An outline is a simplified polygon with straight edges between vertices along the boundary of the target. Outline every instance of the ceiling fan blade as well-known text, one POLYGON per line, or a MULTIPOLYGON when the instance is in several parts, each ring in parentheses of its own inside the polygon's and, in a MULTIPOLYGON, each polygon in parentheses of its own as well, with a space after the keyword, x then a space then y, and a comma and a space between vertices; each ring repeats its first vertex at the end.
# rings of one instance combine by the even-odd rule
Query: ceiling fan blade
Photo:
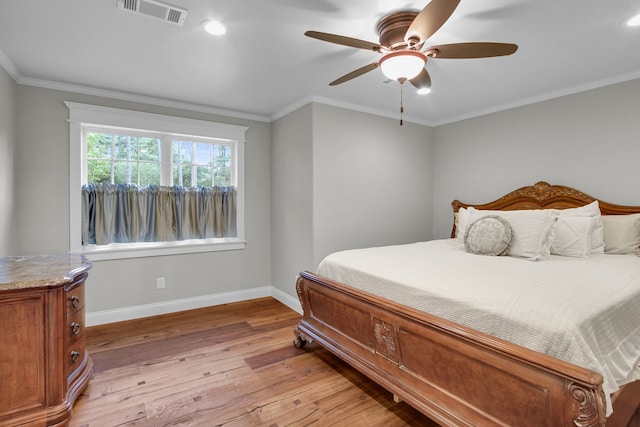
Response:
POLYGON ((337 79, 329 84, 330 86, 334 86, 345 82, 364 74, 377 68, 378 68, 378 64, 376 61, 375 63, 369 64, 365 66, 351 72, 337 79))
POLYGON ((411 24, 405 35, 405 41, 409 42, 410 39, 417 39, 419 44, 423 43, 437 31, 449 18, 459 4, 460 0, 432 0, 416 17, 411 24))
POLYGON ((417 76, 410 80, 411 84, 418 89, 427 88, 431 87, 431 79, 429 74, 426 69, 423 69, 417 76))
POLYGON ((486 42, 470 42, 468 43, 461 43, 432 46, 428 48, 425 52, 428 56, 430 51, 435 51, 433 57, 438 58, 459 59, 492 57, 510 55, 514 53, 518 48, 517 44, 486 42))
POLYGON ((305 34, 306 36, 320 40, 338 44, 346 46, 351 47, 375 51, 375 52, 379 52, 381 48, 379 44, 367 41, 344 36, 321 32, 315 31, 306 31, 305 34))

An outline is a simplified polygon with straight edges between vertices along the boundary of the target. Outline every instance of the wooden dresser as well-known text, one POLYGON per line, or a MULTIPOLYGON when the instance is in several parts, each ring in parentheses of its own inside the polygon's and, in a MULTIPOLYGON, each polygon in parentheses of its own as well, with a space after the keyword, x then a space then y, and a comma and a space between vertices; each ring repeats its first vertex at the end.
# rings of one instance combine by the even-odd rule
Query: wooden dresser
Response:
POLYGON ((67 254, 0 258, 0 426, 66 426, 70 418, 73 403, 88 382, 93 372, 93 365, 85 349, 85 309, 84 286, 92 263, 82 256, 67 254))

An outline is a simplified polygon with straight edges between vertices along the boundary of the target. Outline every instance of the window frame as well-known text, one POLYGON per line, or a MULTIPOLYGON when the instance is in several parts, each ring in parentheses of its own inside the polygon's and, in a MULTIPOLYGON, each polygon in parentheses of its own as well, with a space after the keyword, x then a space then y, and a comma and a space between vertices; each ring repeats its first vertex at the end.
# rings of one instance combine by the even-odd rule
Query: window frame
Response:
POLYGON ((69 252, 85 254, 90 260, 118 259, 226 250, 245 249, 244 198, 244 156, 245 134, 248 127, 179 117, 70 102, 64 102, 69 111, 70 176, 69 180, 70 220, 69 252), (81 239, 81 186, 86 173, 86 148, 83 143, 83 127, 108 127, 134 129, 144 132, 169 134, 173 136, 214 139, 229 141, 235 154, 233 168, 236 174, 237 206, 237 238, 219 238, 166 242, 154 242, 113 244, 101 246, 91 245, 83 246, 81 239))

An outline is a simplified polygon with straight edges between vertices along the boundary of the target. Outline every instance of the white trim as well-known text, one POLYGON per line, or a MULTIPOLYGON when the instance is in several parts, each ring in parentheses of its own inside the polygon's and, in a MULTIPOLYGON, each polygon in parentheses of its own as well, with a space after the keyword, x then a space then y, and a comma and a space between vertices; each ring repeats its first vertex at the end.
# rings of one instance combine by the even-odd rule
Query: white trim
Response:
POLYGON ((523 99, 510 103, 495 106, 485 109, 472 111, 466 114, 446 118, 434 122, 431 126, 435 127, 478 117, 498 112, 534 104, 545 101, 559 98, 601 88, 612 85, 640 78, 640 72, 635 72, 626 74, 571 87, 523 99))
POLYGON ((302 312, 300 304, 296 299, 276 288, 268 286, 250 289, 195 297, 140 305, 116 309, 91 312, 86 314, 85 323, 87 327, 111 323, 188 310, 201 308, 271 296, 298 313, 302 312))
POLYGON ((15 82, 18 83, 20 79, 20 75, 17 69, 13 63, 7 55, 0 49, 0 66, 6 70, 8 74, 12 77, 15 82))
POLYGON ((211 239, 202 241, 196 240, 164 242, 136 243, 135 247, 130 244, 121 245, 115 244, 103 246, 88 245, 75 252, 84 255, 91 261, 97 261, 171 255, 234 250, 241 250, 245 248, 246 244, 246 240, 233 239, 211 239))
POLYGON ((274 113, 270 118, 272 122, 277 120, 293 112, 310 103, 314 102, 314 97, 307 97, 286 106, 280 110, 274 113))
POLYGON ((302 315, 302 307, 300 301, 296 298, 275 287, 271 288, 272 293, 272 297, 288 307, 293 310, 302 315))
MULTIPOLYGON (((604 87, 640 78, 640 72, 633 72, 626 74, 620 75, 559 90, 519 100, 514 102, 490 107, 485 109, 475 110, 463 115, 448 117, 438 120, 428 120, 404 115, 403 121, 424 125, 430 127, 435 127, 465 120, 511 109, 533 104, 540 102, 604 87)), ((309 96, 285 107, 270 116, 270 121, 275 121, 310 103, 317 103, 389 118, 397 118, 397 115, 387 112, 322 96, 309 96)))
POLYGON ((142 103, 184 110, 224 116, 242 119, 253 120, 263 122, 270 122, 269 117, 261 115, 219 108, 203 105, 161 98, 130 93, 65 83, 25 77, 15 74, 14 79, 18 84, 89 95, 126 101, 142 103))
POLYGON ((114 108, 65 101, 70 113, 70 123, 78 122, 98 126, 110 126, 177 134, 193 135, 238 141, 244 141, 247 127, 216 122, 179 117, 115 108, 114 108))
MULTIPOLYGON (((326 97, 316 96, 311 96, 291 104, 275 113, 270 117, 271 121, 275 121, 300 108, 310 103, 317 103, 336 107, 378 116, 395 119, 399 119, 397 114, 372 108, 357 104, 350 103, 326 97)), ((427 120, 405 115, 402 121, 428 126, 433 126, 432 122, 427 120)))

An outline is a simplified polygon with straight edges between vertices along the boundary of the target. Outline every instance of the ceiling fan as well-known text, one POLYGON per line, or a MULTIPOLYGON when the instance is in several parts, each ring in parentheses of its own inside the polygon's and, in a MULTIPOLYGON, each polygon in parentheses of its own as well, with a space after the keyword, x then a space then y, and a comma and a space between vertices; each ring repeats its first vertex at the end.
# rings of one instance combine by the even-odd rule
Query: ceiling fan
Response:
POLYGON ((380 67, 385 76, 402 84, 407 80, 418 89, 428 89, 431 85, 431 78, 425 67, 428 58, 447 58, 452 59, 493 57, 513 54, 518 48, 517 44, 488 42, 470 42, 427 46, 426 41, 449 19, 461 0, 432 0, 419 13, 414 11, 401 11, 392 13, 382 18, 377 24, 377 31, 379 35, 379 44, 344 36, 315 31, 306 31, 305 35, 312 38, 351 47, 375 51, 383 55, 379 60, 355 70, 331 82, 331 87, 343 83, 380 67))

